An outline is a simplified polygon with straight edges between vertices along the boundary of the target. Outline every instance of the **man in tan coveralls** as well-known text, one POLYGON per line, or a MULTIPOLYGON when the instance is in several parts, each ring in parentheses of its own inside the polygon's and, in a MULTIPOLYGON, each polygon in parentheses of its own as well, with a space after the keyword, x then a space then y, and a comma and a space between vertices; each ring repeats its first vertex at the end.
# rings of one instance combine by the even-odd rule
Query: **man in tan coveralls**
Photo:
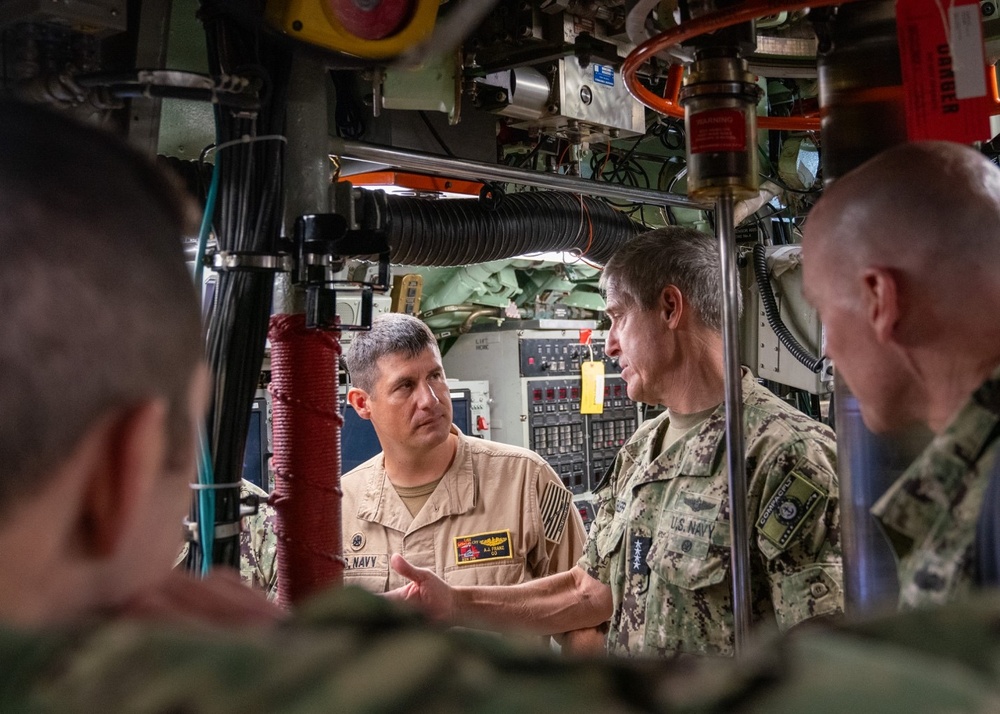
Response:
MULTIPOLYGON (((597 492, 599 503, 583 556, 573 570, 511 589, 453 588, 397 556, 392 565, 414 581, 390 596, 422 605, 434 617, 449 620, 485 619, 500 628, 515 625, 546 633, 589 627, 611 620, 606 646, 610 653, 631 656, 732 655, 733 621, 730 576, 730 519, 724 449, 724 387, 718 259, 714 239, 695 230, 670 227, 641 235, 621 249, 606 265, 602 280, 612 323, 606 353, 619 358, 630 399, 669 407, 665 414, 642 425, 621 450, 610 475, 597 492)), ((842 611, 842 574, 835 452, 832 431, 793 409, 761 386, 744 370, 743 391, 751 539, 751 606, 754 623, 770 623, 782 630, 809 619, 842 611)))
POLYGON ((408 582, 389 569, 389 557, 397 552, 455 585, 512 585, 570 569, 580 555, 585 536, 582 521, 568 491, 544 459, 528 450, 462 435, 452 423, 452 406, 437 344, 427 325, 415 318, 397 313, 377 316, 370 331, 357 334, 346 359, 352 383, 347 399, 360 417, 371 420, 384 451, 343 476, 342 532, 346 564, 345 582, 379 593, 408 582))

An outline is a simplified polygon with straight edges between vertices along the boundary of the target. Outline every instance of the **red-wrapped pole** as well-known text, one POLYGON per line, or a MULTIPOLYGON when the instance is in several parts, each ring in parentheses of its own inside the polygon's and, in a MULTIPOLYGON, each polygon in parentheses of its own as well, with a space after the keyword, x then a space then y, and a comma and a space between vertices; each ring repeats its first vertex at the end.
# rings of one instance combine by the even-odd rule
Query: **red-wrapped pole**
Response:
POLYGON ((340 444, 341 417, 338 410, 338 361, 340 354, 339 333, 306 328, 303 313, 272 316, 269 331, 272 373, 270 389, 273 399, 273 435, 275 488, 270 501, 277 512, 278 595, 281 605, 290 606, 325 588, 342 583, 343 564, 341 533, 340 444))

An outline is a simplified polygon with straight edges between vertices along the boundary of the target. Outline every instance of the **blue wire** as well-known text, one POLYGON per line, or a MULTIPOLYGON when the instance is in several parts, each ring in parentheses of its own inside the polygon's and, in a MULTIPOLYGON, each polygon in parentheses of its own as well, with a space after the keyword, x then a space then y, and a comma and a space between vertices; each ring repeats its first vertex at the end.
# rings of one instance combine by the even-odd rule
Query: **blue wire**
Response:
MULTIPOLYGON (((203 577, 207 575, 211 569, 214 546, 215 490, 211 488, 203 488, 198 490, 198 518, 199 538, 201 549, 201 573, 203 577)), ((214 482, 211 459, 206 430, 203 423, 199 431, 198 470, 198 482, 204 486, 211 486, 214 482)))
MULTIPOLYGON (((219 162, 216 158, 200 229, 195 261, 194 278, 196 290, 201 298, 199 302, 204 300, 204 262, 208 240, 211 230, 220 179, 219 162)), ((203 488, 198 490, 198 524, 201 553, 201 573, 204 578, 211 570, 214 543, 215 501, 215 491, 211 488, 203 488)), ((214 478, 208 439, 205 425, 203 421, 199 429, 198 468, 198 483, 203 486, 210 486, 214 484, 214 478)))
POLYGON ((196 255, 194 280, 199 296, 203 293, 203 284, 204 262, 208 238, 210 234, 220 179, 219 159, 216 157, 200 229, 196 255))

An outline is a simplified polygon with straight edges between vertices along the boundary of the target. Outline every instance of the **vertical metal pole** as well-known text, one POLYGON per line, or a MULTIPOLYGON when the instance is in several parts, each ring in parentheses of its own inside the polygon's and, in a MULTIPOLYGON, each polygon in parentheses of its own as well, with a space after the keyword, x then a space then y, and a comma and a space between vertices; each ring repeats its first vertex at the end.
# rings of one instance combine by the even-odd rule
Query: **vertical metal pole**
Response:
MULTIPOLYGON (((329 191, 332 169, 328 153, 329 133, 327 92, 329 80, 324 59, 299 51, 294 57, 289 81, 286 131, 287 141, 284 182, 285 192, 285 235, 291 238, 296 217, 306 214, 324 213, 329 210, 329 191)), ((278 273, 275 284, 275 312, 289 314, 305 312, 305 295, 301 288, 292 284, 290 273, 278 273)))
POLYGON ((739 290, 735 254, 734 197, 727 190, 716 201, 716 228, 720 255, 723 295, 723 324, 726 424, 726 454, 729 482, 729 505, 731 529, 731 561, 735 654, 740 657, 748 640, 751 621, 750 601, 749 537, 747 506, 747 483, 743 427, 742 378, 739 343, 739 290))
POLYGON ((839 377, 835 383, 834 396, 838 450, 839 495, 844 572, 845 612, 850 615, 857 615, 892 607, 898 600, 899 587, 894 552, 870 512, 871 506, 897 479, 930 439, 919 432, 894 434, 889 438, 872 434, 864 425, 857 399, 839 377))
MULTIPOLYGON (((136 44, 136 55, 135 66, 143 68, 162 68, 166 66, 167 56, 167 42, 170 28, 171 0, 153 0, 135 5, 139 17, 136 44)), ((151 156, 156 156, 158 146, 162 99, 150 97, 137 97, 130 100, 129 105, 127 131, 128 141, 137 149, 151 156)))

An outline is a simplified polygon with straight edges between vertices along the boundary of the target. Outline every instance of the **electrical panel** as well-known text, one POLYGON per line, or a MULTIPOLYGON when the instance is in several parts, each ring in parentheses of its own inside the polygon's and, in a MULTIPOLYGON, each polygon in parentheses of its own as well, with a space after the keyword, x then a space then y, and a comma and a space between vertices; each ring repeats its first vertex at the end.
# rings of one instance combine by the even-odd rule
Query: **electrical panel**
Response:
MULTIPOLYGON (((491 441, 490 421, 491 417, 491 406, 490 387, 488 381, 482 380, 466 380, 448 379, 447 382, 455 408, 461 408, 460 395, 464 393, 468 401, 469 416, 467 429, 463 429, 464 433, 491 441)), ((454 422, 462 427, 457 417, 454 422)))
POLYGON ((451 377, 488 379, 493 394, 491 433, 494 440, 531 449, 547 460, 568 488, 576 494, 589 492, 614 460, 620 448, 636 429, 639 422, 638 406, 628 398, 616 361, 605 355, 606 332, 593 331, 590 346, 580 344, 580 330, 509 329, 496 331, 473 331, 461 337, 444 357, 445 371, 451 377), (581 414, 581 364, 592 358, 605 364, 603 414, 581 414))

